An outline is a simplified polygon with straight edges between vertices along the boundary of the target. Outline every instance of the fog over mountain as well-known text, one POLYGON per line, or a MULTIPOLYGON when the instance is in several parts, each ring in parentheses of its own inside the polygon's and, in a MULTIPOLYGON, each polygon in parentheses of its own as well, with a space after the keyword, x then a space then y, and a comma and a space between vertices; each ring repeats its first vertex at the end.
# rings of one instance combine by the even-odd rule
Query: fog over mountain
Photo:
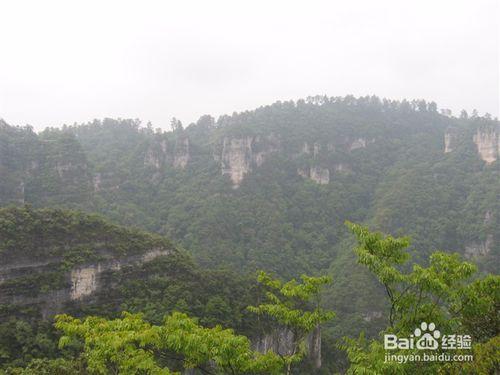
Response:
POLYGON ((347 1, 185 1, 7 0, 0 3, 0 375, 87 375, 91 374, 162 375, 500 374, 500 239, 499 0, 347 1))
POLYGON ((0 116, 10 124, 30 124, 39 129, 107 117, 139 118, 166 129, 173 115, 187 124, 208 113, 216 116, 255 107, 278 100, 297 99, 320 93, 332 96, 375 94, 395 99, 411 98, 433 100, 458 114, 461 109, 489 112, 494 116, 499 114, 498 2, 494 0, 462 1, 421 1, 416 4, 394 0, 337 2, 327 1, 254 1, 247 3, 228 1, 186 1, 180 2, 146 1, 139 6, 135 1, 97 1, 71 2, 50 0, 46 1, 5 1, 0 4, 2 19, 0 26, 0 116))

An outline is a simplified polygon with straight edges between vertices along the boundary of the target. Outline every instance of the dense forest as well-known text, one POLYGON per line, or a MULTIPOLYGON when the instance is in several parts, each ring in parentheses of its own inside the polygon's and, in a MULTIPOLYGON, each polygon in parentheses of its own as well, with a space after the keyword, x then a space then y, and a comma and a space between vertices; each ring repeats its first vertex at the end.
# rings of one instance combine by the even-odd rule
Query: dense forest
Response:
MULTIPOLYGON (((192 369, 197 373, 415 373, 423 363, 384 363, 380 332, 410 333, 421 321, 433 321, 445 333, 466 332, 472 335, 476 359, 466 373, 494 373, 498 368, 500 229, 500 123, 488 115, 462 113, 457 117, 440 113, 435 102, 387 100, 373 97, 316 97, 279 103, 214 119, 208 115, 187 126, 173 118, 168 132, 132 119, 106 119, 36 132, 30 126, 16 127, 0 121, 0 327, 0 370, 9 373, 167 373, 192 369), (102 351, 107 345, 117 352, 102 351)), ((461 373, 453 364, 429 363, 421 372, 461 373)))

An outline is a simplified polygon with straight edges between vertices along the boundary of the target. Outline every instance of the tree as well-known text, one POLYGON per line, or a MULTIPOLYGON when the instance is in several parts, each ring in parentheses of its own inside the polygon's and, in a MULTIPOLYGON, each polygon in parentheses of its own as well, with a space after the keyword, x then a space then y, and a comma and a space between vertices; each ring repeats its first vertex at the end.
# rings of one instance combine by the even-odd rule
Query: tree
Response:
POLYGON ((269 302, 261 304, 257 306, 250 306, 249 310, 260 315, 265 315, 273 319, 280 327, 292 333, 292 341, 291 350, 289 357, 282 357, 286 367, 287 374, 291 374, 291 366, 294 362, 298 362, 304 354, 307 335, 313 330, 317 328, 323 323, 332 319, 335 315, 333 312, 324 310, 321 306, 321 290, 323 286, 331 282, 330 277, 310 277, 305 275, 301 275, 302 283, 298 283, 295 279, 283 284, 280 280, 274 279, 261 270, 258 276, 258 282, 265 286, 268 290, 266 295, 269 302))
POLYGON ((437 104, 433 101, 429 103, 428 104, 428 111, 431 112, 437 112, 437 104))
POLYGON ((166 364, 180 361, 184 369, 198 369, 207 374, 279 374, 283 367, 282 361, 273 351, 264 354, 251 350, 249 339, 245 336, 235 335, 233 331, 219 326, 212 328, 201 327, 195 320, 182 313, 175 312, 165 317, 163 325, 152 325, 144 320, 141 314, 124 313, 121 319, 108 320, 100 317, 87 317, 83 321, 66 315, 56 316, 56 327, 64 332, 59 344, 62 349, 74 339, 83 339, 85 350, 84 355, 89 371, 99 374, 173 374, 166 364))
MULTIPOLYGON (((410 243, 409 238, 396 238, 376 232, 371 232, 365 227, 348 222, 346 224, 357 237, 358 246, 355 250, 359 263, 367 267, 379 280, 386 290, 390 307, 389 318, 390 326, 380 334, 388 333, 395 334, 399 337, 409 337, 421 322, 433 322, 439 329, 441 333, 469 332, 475 339, 472 351, 482 358, 466 365, 472 373, 489 373, 498 368, 499 362, 493 358, 499 353, 493 349, 499 338, 498 334, 499 318, 497 313, 500 302, 500 277, 491 275, 484 279, 469 283, 465 282, 476 270, 475 266, 466 262, 462 262, 457 254, 435 252, 430 256, 428 268, 414 264, 410 272, 403 272, 403 266, 410 257, 405 251, 410 243)), ((383 373, 392 374, 422 371, 429 373, 459 373, 461 364, 441 364, 437 362, 410 362, 406 363, 388 362, 384 360, 385 351, 383 345, 377 340, 368 341, 361 335, 357 340, 346 338, 343 347, 346 351, 351 363, 349 373, 383 373)), ((403 351, 405 355, 420 353, 411 348, 403 351)))
POLYGON ((182 122, 174 117, 173 117, 170 122, 171 130, 174 132, 183 130, 183 127, 182 122))

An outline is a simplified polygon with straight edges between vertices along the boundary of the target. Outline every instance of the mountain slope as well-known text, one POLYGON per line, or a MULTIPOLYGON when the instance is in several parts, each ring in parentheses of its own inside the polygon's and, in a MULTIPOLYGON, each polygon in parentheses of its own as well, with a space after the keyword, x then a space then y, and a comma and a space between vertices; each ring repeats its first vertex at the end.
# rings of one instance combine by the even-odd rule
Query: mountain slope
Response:
POLYGON ((315 97, 295 102, 283 102, 217 119, 204 115, 196 124, 168 133, 140 127, 138 120, 105 120, 32 134, 29 129, 14 129, 4 124, 0 137, 9 147, 0 154, 5 178, 2 182, 2 202, 23 200, 11 192, 23 183, 26 193, 22 199, 37 206, 62 205, 98 212, 117 223, 137 226, 166 235, 184 247, 206 268, 228 265, 241 272, 265 269, 286 278, 301 274, 330 272, 342 281, 332 287, 330 304, 348 314, 354 310, 353 327, 363 324, 375 324, 384 306, 377 306, 378 291, 373 280, 355 265, 351 255, 352 241, 344 226, 344 221, 364 222, 377 229, 394 234, 412 235, 412 254, 417 261, 424 261, 432 250, 456 251, 480 264, 482 270, 496 272, 499 262, 500 240, 500 203, 499 122, 486 117, 449 117, 438 113, 435 103, 380 100, 376 97, 354 98, 315 97), (47 139, 76 143, 74 156, 63 146, 50 149, 41 147, 44 161, 33 173, 26 166, 38 159, 29 152, 28 142, 43 145, 47 139), (20 167, 10 156, 14 151, 27 160, 20 167), (355 278, 355 285, 364 285, 352 293, 347 292, 355 278), (13 132, 21 141, 10 142, 13 132), (33 180, 31 173, 42 177, 33 180), (60 163, 74 157, 71 163, 60 163))

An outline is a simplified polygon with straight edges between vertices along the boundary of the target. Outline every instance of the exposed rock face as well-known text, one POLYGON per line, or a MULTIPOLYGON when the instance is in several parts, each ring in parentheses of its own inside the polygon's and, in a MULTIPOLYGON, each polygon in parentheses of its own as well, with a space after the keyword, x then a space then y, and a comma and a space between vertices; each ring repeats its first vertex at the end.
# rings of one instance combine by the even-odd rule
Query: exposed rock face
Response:
POLYGON ((173 165, 175 168, 179 168, 184 169, 187 165, 190 159, 189 140, 186 136, 181 138, 177 139, 176 144, 173 165))
POLYGON ((484 218, 484 223, 485 225, 489 225, 492 222, 493 216, 492 212, 489 210, 487 211, 486 212, 484 218))
POLYGON ((112 260, 105 262, 101 262, 97 264, 90 265, 73 269, 70 274, 71 283, 70 300, 78 300, 90 295, 100 287, 100 276, 103 272, 113 270, 119 270, 126 265, 139 265, 151 261, 160 256, 169 255, 169 251, 162 249, 153 249, 140 256, 132 257, 124 259, 112 260))
POLYGON ((280 141, 272 135, 268 137, 252 136, 237 138, 224 137, 223 141, 222 152, 220 159, 222 174, 230 176, 234 188, 238 188, 246 175, 255 167, 261 166, 270 154, 280 149, 280 141))
POLYGON ((251 170, 252 146, 253 138, 251 137, 232 139, 226 137, 223 141, 223 148, 221 161, 222 173, 224 175, 229 175, 234 187, 238 187, 247 173, 251 170))
POLYGON ((310 168, 310 177, 311 179, 319 184, 328 184, 330 181, 330 174, 328 169, 317 166, 310 168))
POLYGON ((319 154, 321 150, 321 144, 318 142, 314 142, 312 145, 305 141, 302 147, 301 152, 308 155, 312 154, 315 159, 319 154))
POLYGON ((474 243, 470 244, 465 247, 465 256, 468 258, 475 258, 483 256, 489 254, 493 246, 493 242, 494 242, 492 234, 488 234, 490 235, 487 235, 485 241, 478 243, 474 243))
POLYGON ((365 148, 366 146, 366 140, 362 138, 359 138, 355 140, 350 144, 349 149, 350 151, 361 148, 365 148))
POLYGON ((347 142, 347 146, 349 151, 351 151, 362 148, 366 148, 369 144, 371 144, 375 142, 374 138, 371 139, 361 138, 361 137, 347 142))
POLYGON ((453 151, 455 148, 459 137, 457 129, 453 128, 447 128, 444 135, 444 153, 448 153, 453 151))
POLYGON ((319 184, 328 184, 330 181, 330 173, 329 169, 318 166, 314 166, 306 169, 301 168, 297 169, 297 173, 302 177, 304 178, 308 178, 319 184))
MULTIPOLYGON (((70 301, 80 301, 90 296, 95 292, 105 287, 105 273, 109 271, 116 271, 125 266, 138 265, 149 262, 158 257, 171 254, 171 250, 163 248, 155 248, 141 254, 120 258, 111 258, 99 262, 95 264, 88 264, 76 267, 66 275, 68 287, 65 289, 54 290, 34 296, 0 295, 0 303, 23 305, 41 304, 41 311, 45 317, 52 315, 61 311, 64 304, 70 301)), ((0 285, 10 280, 13 280, 24 275, 34 273, 43 273, 52 270, 60 264, 61 259, 57 258, 52 258, 45 261, 33 262, 29 262, 25 261, 0 267, 0 285)))
POLYGON ((103 191, 111 191, 118 190, 120 187, 121 180, 118 176, 113 173, 105 172, 98 172, 93 175, 92 181, 93 191, 96 193, 103 191))
POLYGON ((18 200, 19 203, 24 204, 25 202, 25 185, 24 181, 21 181, 17 188, 18 200))
MULTIPOLYGON (((253 341, 254 350, 265 353, 271 350, 280 355, 290 355, 293 351, 293 346, 294 334, 289 330, 285 329, 281 329, 260 337, 253 341)), ((308 336, 306 342, 306 348, 308 357, 314 364, 316 368, 321 368, 321 331, 318 325, 308 336)))
POLYGON ((74 170, 76 168, 71 163, 59 162, 57 162, 56 167, 55 167, 60 178, 64 178, 68 173, 69 172, 74 170))
POLYGON ((157 169, 161 169, 160 168, 164 159, 164 155, 163 155, 152 147, 150 147, 146 152, 144 159, 144 165, 148 167, 153 167, 157 169))
POLYGON ((309 171, 308 167, 307 169, 302 168, 298 168, 297 170, 297 174, 302 177, 305 178, 309 178, 309 171))
POLYGON ((491 164, 497 160, 500 153, 500 132, 497 125, 497 127, 493 127, 479 128, 473 138, 473 140, 477 147, 477 150, 482 160, 484 160, 487 164, 491 164))
POLYGON ((303 151, 301 152, 305 154, 309 154, 311 153, 309 144, 306 142, 304 142, 303 146, 301 151, 303 151))
POLYGON ((159 171, 169 164, 175 168, 185 169, 190 160, 190 142, 188 137, 181 134, 179 134, 176 139, 174 148, 166 139, 158 140, 154 141, 148 148, 144 156, 144 166, 153 168, 159 171))
POLYGON ((101 173, 97 173, 93 178, 93 182, 94 192, 97 192, 101 190, 102 178, 101 173))
POLYGON ((373 320, 382 318, 383 315, 381 311, 370 311, 364 314, 363 315, 363 320, 367 322, 369 322, 373 320))
POLYGON ((100 265, 88 267, 80 268, 71 271, 71 281, 72 285, 70 293, 70 297, 72 300, 79 299, 90 294, 97 289, 97 275, 102 272, 100 265))
POLYGON ((338 164, 334 164, 333 168, 335 173, 341 173, 350 172, 351 170, 351 169, 348 164, 342 163, 336 163, 338 164))

